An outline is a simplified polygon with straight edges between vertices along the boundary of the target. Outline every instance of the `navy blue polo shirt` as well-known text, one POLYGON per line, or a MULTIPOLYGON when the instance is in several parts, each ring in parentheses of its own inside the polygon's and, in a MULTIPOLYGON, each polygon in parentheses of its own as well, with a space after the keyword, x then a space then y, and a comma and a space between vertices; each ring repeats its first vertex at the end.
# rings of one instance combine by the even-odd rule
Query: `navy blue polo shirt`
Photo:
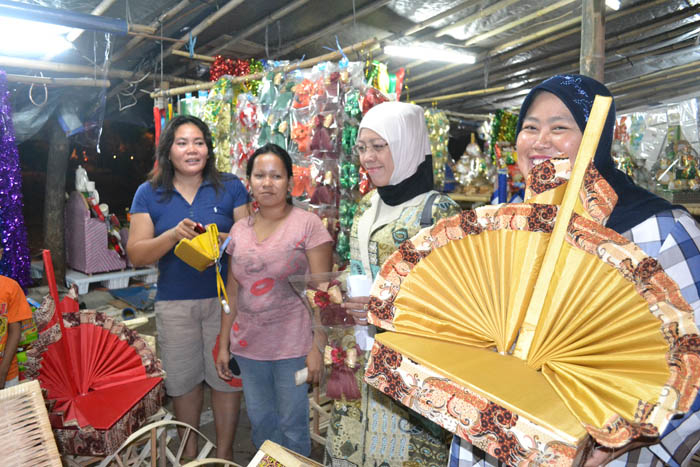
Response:
MULTIPOLYGON (((213 185, 208 181, 202 182, 191 206, 175 189, 169 199, 164 198, 165 188, 154 189, 148 181, 139 186, 134 196, 130 213, 148 213, 154 225, 154 237, 159 235, 178 224, 182 219, 187 218, 205 225, 216 223, 219 232, 228 233, 233 223, 233 209, 248 202, 248 193, 239 179, 231 174, 221 174, 223 186, 217 193, 213 185)), ((175 256, 174 248, 158 261, 159 273, 156 300, 177 300, 211 298, 217 296, 215 268, 211 266, 201 273, 175 256)), ((228 255, 222 255, 222 275, 225 281, 227 274, 227 263, 228 255)))

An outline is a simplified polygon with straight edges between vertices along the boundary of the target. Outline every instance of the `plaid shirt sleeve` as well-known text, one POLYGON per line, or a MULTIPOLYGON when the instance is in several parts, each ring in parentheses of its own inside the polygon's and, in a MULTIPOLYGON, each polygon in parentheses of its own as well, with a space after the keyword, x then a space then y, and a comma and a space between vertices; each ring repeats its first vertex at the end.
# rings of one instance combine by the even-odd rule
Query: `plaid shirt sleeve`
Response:
MULTIPOLYGON (((644 221, 622 235, 635 243, 646 253, 657 260, 672 279, 678 284, 682 294, 694 311, 696 324, 700 327, 700 228, 691 215, 685 211, 678 209, 657 214, 644 221)), ((659 443, 652 446, 634 450, 628 452, 608 464, 615 467, 644 465, 649 466, 665 465, 678 466, 688 461, 700 446, 700 397, 697 397, 690 411, 681 418, 671 420, 659 443)), ((498 461, 464 440, 455 436, 451 447, 449 463, 449 467, 483 466, 488 467, 501 465, 498 461)))
MULTIPOLYGON (((696 323, 700 328, 700 228, 691 215, 685 211, 679 209, 660 213, 649 218, 622 235, 633 241, 650 256, 656 258, 665 271, 678 285, 683 296, 693 309, 696 323)), ((671 420, 659 443, 652 446, 631 451, 610 463, 611 466, 652 465, 663 465, 678 466, 689 460, 700 445, 700 397, 697 397, 690 411, 681 418, 671 420)))

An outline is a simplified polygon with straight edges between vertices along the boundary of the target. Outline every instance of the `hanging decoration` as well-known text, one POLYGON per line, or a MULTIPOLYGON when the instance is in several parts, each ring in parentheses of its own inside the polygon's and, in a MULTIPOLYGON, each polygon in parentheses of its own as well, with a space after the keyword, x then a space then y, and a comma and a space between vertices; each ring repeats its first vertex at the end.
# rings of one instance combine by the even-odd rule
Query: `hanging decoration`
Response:
POLYGON ((445 166, 449 154, 448 149, 449 131, 450 129, 449 120, 445 112, 436 108, 425 109, 425 116, 431 149, 433 164, 433 176, 435 189, 442 191, 445 179, 445 166))
POLYGON ((15 141, 15 134, 12 119, 12 112, 5 72, 0 70, 0 236, 0 246, 4 251, 0 265, 0 274, 14 279, 25 289, 31 284, 30 273, 30 259, 27 241, 27 233, 24 221, 21 168, 19 162, 19 155, 15 141))

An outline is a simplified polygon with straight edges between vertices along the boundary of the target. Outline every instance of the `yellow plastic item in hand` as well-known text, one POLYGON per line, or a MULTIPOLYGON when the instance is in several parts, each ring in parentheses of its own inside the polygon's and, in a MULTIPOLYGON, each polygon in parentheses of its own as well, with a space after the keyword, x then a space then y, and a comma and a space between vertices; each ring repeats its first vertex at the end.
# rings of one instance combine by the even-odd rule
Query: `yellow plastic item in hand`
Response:
POLYGON ((182 239, 177 245, 174 251, 176 256, 189 265, 201 272, 219 258, 219 248, 218 229, 215 223, 207 225, 205 232, 191 239, 182 239))

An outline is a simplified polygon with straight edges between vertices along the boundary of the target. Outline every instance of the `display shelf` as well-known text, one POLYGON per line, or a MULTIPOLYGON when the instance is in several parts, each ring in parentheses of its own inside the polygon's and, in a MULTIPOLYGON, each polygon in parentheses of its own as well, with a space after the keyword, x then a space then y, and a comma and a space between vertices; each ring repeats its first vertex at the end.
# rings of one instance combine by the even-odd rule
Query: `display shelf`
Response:
POLYGON ((67 269, 65 277, 67 288, 73 284, 77 285, 79 295, 87 294, 90 283, 101 282, 104 287, 111 289, 123 288, 128 287, 130 278, 138 278, 147 283, 153 283, 157 281, 158 271, 156 267, 149 267, 137 269, 128 269, 112 272, 87 275, 71 269, 67 269))

